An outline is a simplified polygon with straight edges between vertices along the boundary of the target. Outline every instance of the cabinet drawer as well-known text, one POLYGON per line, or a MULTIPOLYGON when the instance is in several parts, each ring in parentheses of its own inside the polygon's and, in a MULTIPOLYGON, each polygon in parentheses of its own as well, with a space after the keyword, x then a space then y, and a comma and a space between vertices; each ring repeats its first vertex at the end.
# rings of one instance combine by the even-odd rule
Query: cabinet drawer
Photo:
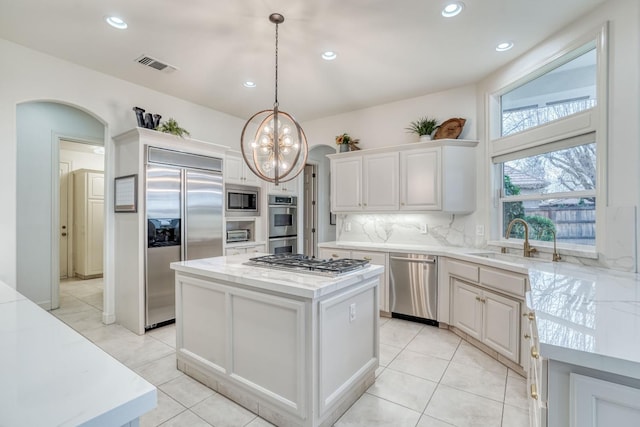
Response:
POLYGON ((380 265, 385 266, 386 264, 386 254, 382 253, 362 251, 353 251, 350 256, 354 259, 363 259, 368 261, 372 264, 380 265))
POLYGON ((225 249, 225 255, 228 256, 243 254, 247 252, 246 249, 247 248, 229 248, 225 249))
POLYGON ((470 264, 454 260, 448 260, 447 265, 449 274, 457 276, 461 278, 466 279, 473 282, 478 283, 479 279, 479 267, 475 265, 470 264))
POLYGON ((481 284, 497 290, 502 291, 515 295, 523 297, 525 294, 525 288, 526 280, 525 276, 512 273, 500 270, 496 270, 482 267, 480 270, 480 282, 481 284))
POLYGON ((347 250, 336 249, 328 248, 321 248, 319 254, 321 259, 330 259, 351 258, 351 251, 347 250))

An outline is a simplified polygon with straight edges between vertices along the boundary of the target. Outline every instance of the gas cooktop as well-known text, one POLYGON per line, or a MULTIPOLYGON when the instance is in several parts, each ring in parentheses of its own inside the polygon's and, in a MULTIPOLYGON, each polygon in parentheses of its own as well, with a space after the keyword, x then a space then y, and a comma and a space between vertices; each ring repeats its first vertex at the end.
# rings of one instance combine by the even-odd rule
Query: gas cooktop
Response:
POLYGON ((249 265, 277 269, 331 276, 335 276, 363 268, 370 262, 366 260, 350 259, 321 259, 311 258, 302 254, 297 254, 286 253, 282 254, 275 254, 252 258, 244 265, 249 265))

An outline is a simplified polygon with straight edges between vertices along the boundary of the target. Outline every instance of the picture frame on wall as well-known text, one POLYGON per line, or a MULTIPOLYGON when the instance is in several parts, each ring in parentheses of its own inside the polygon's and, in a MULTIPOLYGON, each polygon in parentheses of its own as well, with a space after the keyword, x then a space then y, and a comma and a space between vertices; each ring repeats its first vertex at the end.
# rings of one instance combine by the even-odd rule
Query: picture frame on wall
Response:
POLYGON ((137 200, 138 196, 137 191, 137 174, 130 175, 114 178, 114 212, 119 213, 133 213, 137 212, 137 200))

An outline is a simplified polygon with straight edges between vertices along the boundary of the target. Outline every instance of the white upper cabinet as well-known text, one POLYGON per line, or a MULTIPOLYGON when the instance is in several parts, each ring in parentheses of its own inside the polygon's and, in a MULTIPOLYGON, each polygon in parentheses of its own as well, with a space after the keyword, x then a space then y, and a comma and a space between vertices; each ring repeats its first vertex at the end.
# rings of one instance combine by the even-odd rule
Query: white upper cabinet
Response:
POLYGON ((358 211, 362 210, 362 156, 352 157, 331 159, 331 210, 335 212, 354 211, 358 211))
POLYGON ((400 152, 400 210, 437 210, 441 209, 441 194, 440 190, 441 184, 441 153, 439 148, 434 149, 421 149, 400 152))
POLYGON ((367 155, 362 155, 362 199, 363 209, 381 211, 394 210, 398 209, 399 194, 398 190, 399 168, 399 159, 397 151, 390 153, 386 153, 367 155))
POLYGON ((331 211, 336 212, 347 212, 370 211, 374 212, 395 211, 417 212, 422 211, 441 211, 451 213, 469 213, 475 211, 476 201, 476 168, 475 147, 478 141, 454 140, 440 140, 423 143, 411 144, 339 154, 329 155, 331 162, 331 211))
POLYGON ((281 194, 286 195, 297 196, 298 194, 299 186, 298 182, 302 174, 292 180, 284 182, 280 182, 278 186, 272 183, 268 183, 268 194, 281 194))
POLYGON ((261 182, 259 178, 255 175, 245 163, 240 153, 230 151, 225 154, 224 173, 225 181, 229 183, 248 185, 260 186, 261 182))

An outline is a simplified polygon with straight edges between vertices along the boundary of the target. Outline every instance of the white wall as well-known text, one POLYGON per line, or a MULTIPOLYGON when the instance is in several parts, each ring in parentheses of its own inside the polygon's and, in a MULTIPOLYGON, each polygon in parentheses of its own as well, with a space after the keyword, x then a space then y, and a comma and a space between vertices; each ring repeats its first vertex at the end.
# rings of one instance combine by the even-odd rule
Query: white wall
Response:
POLYGON ((17 290, 35 302, 46 308, 51 308, 52 292, 52 277, 57 274, 57 260, 53 260, 51 252, 54 234, 58 232, 57 222, 58 212, 52 209, 53 197, 57 197, 57 191, 52 186, 52 177, 58 172, 56 147, 59 136, 75 137, 93 141, 101 142, 104 137, 104 125, 89 115, 77 109, 65 105, 46 102, 32 102, 18 104, 16 117, 17 149, 17 192, 16 196, 17 264, 17 290))
POLYGON ((105 123, 107 128, 106 148, 108 154, 111 147, 111 136, 119 134, 136 126, 136 120, 132 108, 138 106, 151 112, 161 114, 165 118, 174 117, 180 125, 190 131, 193 138, 239 148, 239 137, 244 120, 102 74, 26 48, 0 38, 0 55, 3 59, 0 71, 0 158, 7 159, 0 170, 1 192, 4 208, 0 212, 0 227, 6 232, 0 244, 0 280, 16 288, 16 227, 17 171, 15 159, 17 155, 16 106, 25 101, 42 100, 57 101, 79 107, 95 116, 105 123))
POLYGON ((71 172, 80 169, 104 170, 104 155, 92 153, 60 149, 60 161, 66 161, 71 163, 71 172))
POLYGON ((633 270, 640 261, 635 250, 639 238, 640 220, 636 212, 640 193, 640 92, 640 3, 635 0, 610 0, 510 63, 473 86, 467 86, 447 91, 303 123, 303 127, 311 144, 333 144, 335 135, 346 132, 359 139, 363 149, 409 143, 416 139, 403 130, 410 122, 420 116, 434 116, 441 121, 451 117, 460 116, 468 119, 461 138, 479 140, 478 155, 477 209, 473 215, 453 216, 444 214, 404 215, 339 215, 337 238, 341 240, 403 242, 409 240, 426 244, 485 246, 489 237, 491 220, 494 210, 490 179, 488 146, 487 109, 488 95, 508 85, 532 72, 563 49, 588 33, 593 33, 609 20, 609 108, 605 175, 600 175, 600 184, 607 188, 608 200, 597 200, 602 209, 598 225, 602 240, 599 260, 580 259, 576 262, 602 265, 621 270, 633 270), (420 222, 426 222, 434 227, 434 234, 410 236, 420 222), (484 225, 485 236, 475 236, 476 225, 484 225), (353 231, 347 232, 340 227, 350 221, 353 231))
POLYGON ((621 270, 636 270, 638 262, 636 250, 638 239, 637 207, 640 193, 640 149, 638 145, 640 141, 640 103, 640 3, 636 0, 610 0, 551 37, 541 44, 491 75, 478 84, 478 133, 481 137, 486 157, 479 165, 481 174, 485 178, 479 198, 479 220, 489 227, 492 207, 490 202, 492 195, 487 193, 489 174, 487 167, 489 160, 487 141, 489 137, 486 103, 489 95, 525 76, 569 46, 589 34, 594 34, 604 23, 609 22, 608 101, 607 133, 601 132, 597 135, 598 144, 605 149, 599 150, 598 155, 606 156, 606 162, 598 176, 598 186, 604 189, 605 197, 597 199, 598 213, 597 233, 599 261, 580 260, 586 263, 593 263, 621 270))
POLYGON ((476 139, 476 115, 476 89, 474 84, 454 89, 360 110, 316 120, 305 122, 301 124, 311 146, 319 144, 335 145, 335 136, 347 132, 353 137, 360 139, 359 147, 365 149, 390 146, 415 142, 419 139, 417 135, 408 133, 405 129, 413 121, 425 116, 436 118, 440 122, 455 117, 461 117, 467 120, 459 139, 476 139))

